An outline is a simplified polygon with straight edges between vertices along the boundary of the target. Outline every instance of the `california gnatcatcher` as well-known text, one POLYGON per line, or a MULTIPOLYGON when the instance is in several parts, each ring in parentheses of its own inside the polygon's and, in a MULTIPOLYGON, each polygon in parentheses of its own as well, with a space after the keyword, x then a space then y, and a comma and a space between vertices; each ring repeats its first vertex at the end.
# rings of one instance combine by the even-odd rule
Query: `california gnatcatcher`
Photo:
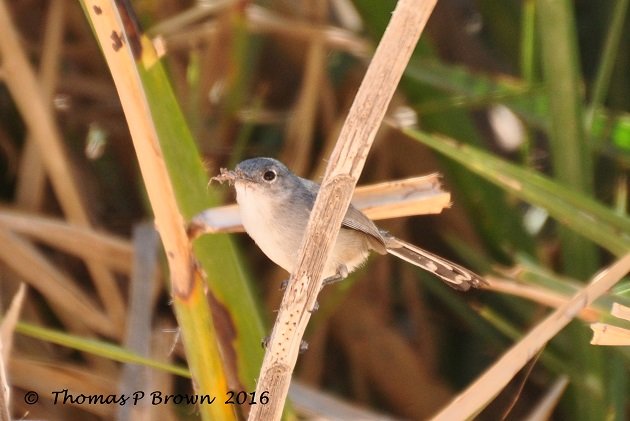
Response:
MULTIPOLYGON (((227 181, 234 185, 243 225, 246 231, 264 253, 274 262, 290 273, 295 269, 298 251, 320 186, 315 182, 296 176, 283 164, 275 159, 261 157, 241 161, 233 171, 222 169, 220 174, 212 179, 222 182, 227 181)), ((332 253, 324 268, 324 285, 344 279, 351 272, 364 263, 372 250, 380 254, 392 254, 436 275, 452 287, 459 290, 465 290, 487 284, 481 277, 462 267, 425 250, 403 241, 380 229, 366 216, 351 204, 345 215, 332 253)))

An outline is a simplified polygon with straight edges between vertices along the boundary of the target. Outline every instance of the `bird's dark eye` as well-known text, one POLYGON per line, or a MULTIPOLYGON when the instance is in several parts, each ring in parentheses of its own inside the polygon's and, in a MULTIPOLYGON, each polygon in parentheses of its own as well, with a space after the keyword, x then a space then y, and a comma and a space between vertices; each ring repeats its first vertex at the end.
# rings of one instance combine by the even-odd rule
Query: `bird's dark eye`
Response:
POLYGON ((263 175, 263 179, 268 182, 271 182, 275 180, 277 175, 275 171, 273 170, 267 170, 263 175))

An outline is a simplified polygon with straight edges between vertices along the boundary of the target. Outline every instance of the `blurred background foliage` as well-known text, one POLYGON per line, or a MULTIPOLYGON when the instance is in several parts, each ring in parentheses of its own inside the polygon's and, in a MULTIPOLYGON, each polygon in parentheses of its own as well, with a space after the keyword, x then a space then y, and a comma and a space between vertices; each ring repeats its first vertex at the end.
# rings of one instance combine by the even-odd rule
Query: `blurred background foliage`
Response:
MULTIPOLYGON (((628 250, 630 230, 627 216, 630 133, 630 31, 627 0, 538 0, 504 1, 440 0, 411 62, 371 152, 360 183, 364 184, 440 171, 454 204, 441 215, 381 223, 396 235, 470 267, 568 296, 575 287, 628 250), (460 151, 421 134, 442 134, 472 147, 460 151), (514 189, 500 183, 502 175, 516 178, 526 188, 514 189)), ((115 393, 124 374, 118 362, 131 358, 73 343, 77 337, 124 344, 122 331, 95 327, 105 306, 80 251, 72 252, 70 238, 79 249, 94 250, 116 274, 116 285, 126 304, 105 317, 127 319, 132 228, 150 217, 128 130, 109 72, 79 5, 71 0, 6 2, 33 67, 38 68, 66 148, 71 169, 98 238, 33 233, 44 221, 66 227, 59 197, 53 191, 18 110, 6 85, 0 85, 0 234, 24 246, 33 259, 44 259, 50 271, 32 275, 16 268, 11 244, 0 247, 0 278, 5 309, 21 280, 31 285, 21 316, 9 369, 11 384, 16 390, 30 390, 35 377, 41 390, 54 390, 67 382, 77 390, 115 393), (87 301, 85 317, 94 317, 95 323, 77 326, 68 318, 74 301, 58 297, 41 285, 45 283, 87 301), (44 334, 31 325, 69 333, 72 339, 44 334), (50 54, 56 27, 61 28, 60 43, 50 54)), ((276 156, 301 176, 319 178, 375 45, 396 3, 388 0, 130 1, 147 33, 165 47, 164 63, 182 109, 210 174, 252 156, 276 156)), ((382 256, 341 284, 324 290, 306 336, 310 348, 298 361, 296 379, 349 401, 398 418, 423 419, 434 413, 549 311, 546 305, 489 290, 457 294, 431 276, 382 256)), ((630 355, 627 349, 593 347, 585 321, 574 321, 479 417, 494 420, 513 406, 510 417, 525 417, 564 375, 570 380, 552 415, 558 419, 627 419, 630 355)), ((234 239, 269 329, 281 296, 278 286, 288 275, 270 263, 245 235, 234 239)), ((173 332, 175 323, 163 280, 149 288, 151 359, 185 365, 173 332)), ((36 407, 25 407, 20 394, 14 392, 14 415, 52 413, 60 419, 114 418, 114 407, 57 407, 45 399, 36 407)), ((601 304, 594 320, 609 320, 610 301, 627 303, 630 286, 626 280, 601 304)), ((188 391, 189 384, 160 371, 152 371, 154 389, 188 391)), ((170 406, 159 418, 192 418, 195 414, 170 406)), ((229 309, 243 316, 248 308, 229 309)), ((233 199, 224 188, 226 203, 233 199)))

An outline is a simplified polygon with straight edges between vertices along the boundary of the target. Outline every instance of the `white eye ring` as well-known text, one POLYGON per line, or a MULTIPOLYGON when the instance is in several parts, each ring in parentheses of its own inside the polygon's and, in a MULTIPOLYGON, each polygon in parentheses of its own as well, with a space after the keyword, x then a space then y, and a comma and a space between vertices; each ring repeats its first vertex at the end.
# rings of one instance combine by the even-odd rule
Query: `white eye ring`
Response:
POLYGON ((277 177, 277 172, 274 170, 268 170, 264 172, 262 177, 265 182, 271 183, 275 181, 277 177))

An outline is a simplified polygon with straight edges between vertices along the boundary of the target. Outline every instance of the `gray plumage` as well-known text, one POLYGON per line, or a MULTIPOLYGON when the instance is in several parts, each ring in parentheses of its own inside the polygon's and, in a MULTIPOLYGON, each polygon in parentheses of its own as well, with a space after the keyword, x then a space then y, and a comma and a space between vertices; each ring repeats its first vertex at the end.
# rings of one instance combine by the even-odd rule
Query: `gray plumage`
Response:
MULTIPOLYGON (((283 163, 271 158, 252 158, 239 163, 234 171, 223 171, 215 180, 233 182, 237 193, 237 200, 245 229, 265 254, 274 262, 289 272, 293 271, 298 252, 319 187, 317 183, 294 175, 283 163)), ((389 253, 433 273, 455 289, 464 290, 486 284, 481 277, 462 267, 425 250, 403 241, 380 229, 358 209, 350 205, 344 217, 340 231, 331 256, 324 269, 324 277, 330 281, 340 280, 359 266, 363 264, 372 250, 382 254, 389 253)))

